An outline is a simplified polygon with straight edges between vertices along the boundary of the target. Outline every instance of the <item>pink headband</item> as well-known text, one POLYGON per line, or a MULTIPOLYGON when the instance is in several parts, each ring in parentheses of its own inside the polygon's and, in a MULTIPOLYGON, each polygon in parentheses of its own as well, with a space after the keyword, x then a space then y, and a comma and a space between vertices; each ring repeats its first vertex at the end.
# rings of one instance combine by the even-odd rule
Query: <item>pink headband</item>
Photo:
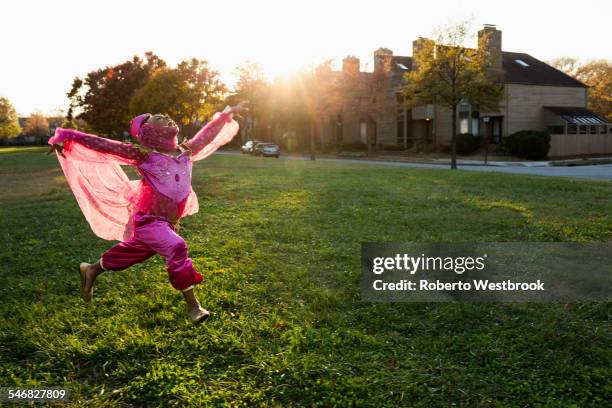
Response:
POLYGON ((144 122, 153 115, 147 113, 135 117, 130 124, 130 132, 132 136, 138 140, 141 145, 152 148, 165 151, 174 151, 178 149, 178 135, 179 129, 175 126, 160 126, 152 125, 144 122))
POLYGON ((152 116, 150 113, 145 113, 147 114, 142 114, 137 116, 133 118, 130 124, 130 134, 135 138, 137 138, 141 127, 143 122, 147 120, 148 118, 152 116))

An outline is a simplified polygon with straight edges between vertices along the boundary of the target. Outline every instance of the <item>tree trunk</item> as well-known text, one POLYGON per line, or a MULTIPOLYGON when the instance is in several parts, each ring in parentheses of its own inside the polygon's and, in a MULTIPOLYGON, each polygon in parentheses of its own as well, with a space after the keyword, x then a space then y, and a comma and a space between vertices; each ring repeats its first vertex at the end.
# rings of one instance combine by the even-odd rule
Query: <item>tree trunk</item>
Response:
POLYGON ((452 124, 451 147, 451 169, 457 169, 456 145, 457 123, 457 109, 456 105, 453 105, 452 112, 452 124))

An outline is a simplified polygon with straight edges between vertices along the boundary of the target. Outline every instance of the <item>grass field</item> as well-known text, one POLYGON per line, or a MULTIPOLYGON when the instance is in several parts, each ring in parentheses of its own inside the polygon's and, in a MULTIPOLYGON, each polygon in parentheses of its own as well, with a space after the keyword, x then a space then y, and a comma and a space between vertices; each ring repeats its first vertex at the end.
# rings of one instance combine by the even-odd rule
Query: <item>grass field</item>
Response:
POLYGON ((609 241, 612 237, 612 183, 513 175, 238 157, 214 156, 196 165, 193 184, 200 200, 200 212, 183 220, 181 232, 190 246, 191 255, 206 281, 197 289, 202 304, 214 314, 208 322, 195 329, 188 323, 182 298, 168 283, 164 262, 158 257, 125 271, 102 274, 97 283, 94 302, 85 306, 78 296, 77 263, 94 260, 113 243, 96 238, 85 222, 54 157, 43 155, 41 149, 0 149, 0 227, 2 242, 0 253, 0 386, 67 386, 72 393, 71 406, 190 406, 209 405, 248 406, 415 406, 419 407, 476 406, 603 406, 612 395, 610 304, 500 304, 368 303, 359 301, 360 243, 368 241, 442 242, 549 241, 609 241))

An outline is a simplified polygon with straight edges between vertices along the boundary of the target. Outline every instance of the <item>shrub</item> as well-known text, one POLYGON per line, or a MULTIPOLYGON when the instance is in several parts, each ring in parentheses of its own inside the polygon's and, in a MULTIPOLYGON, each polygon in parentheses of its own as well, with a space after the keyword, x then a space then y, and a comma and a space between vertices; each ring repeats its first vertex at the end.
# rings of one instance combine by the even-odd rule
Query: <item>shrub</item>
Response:
POLYGON ((550 146, 550 135, 546 132, 534 130, 524 130, 512 134, 503 138, 502 143, 504 150, 512 155, 519 157, 535 160, 546 159, 550 146))
POLYGON ((481 145, 482 137, 473 135, 469 133, 463 133, 456 136, 456 148, 457 154, 463 155, 467 155, 472 153, 476 151, 481 145))

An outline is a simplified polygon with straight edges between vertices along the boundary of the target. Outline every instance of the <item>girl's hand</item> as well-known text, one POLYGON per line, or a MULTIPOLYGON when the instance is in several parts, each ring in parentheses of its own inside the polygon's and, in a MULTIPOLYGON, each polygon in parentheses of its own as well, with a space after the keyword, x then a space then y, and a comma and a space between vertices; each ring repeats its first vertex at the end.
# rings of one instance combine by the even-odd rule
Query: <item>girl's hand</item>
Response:
POLYGON ((249 108, 248 107, 249 102, 247 101, 243 101, 238 104, 239 105, 234 106, 231 108, 231 112, 240 115, 238 114, 244 113, 248 113, 249 108))
POLYGON ((47 153, 47 155, 52 153, 53 151, 57 151, 61 156, 65 158, 65 156, 63 153, 63 145, 61 144, 53 144, 47 153))

